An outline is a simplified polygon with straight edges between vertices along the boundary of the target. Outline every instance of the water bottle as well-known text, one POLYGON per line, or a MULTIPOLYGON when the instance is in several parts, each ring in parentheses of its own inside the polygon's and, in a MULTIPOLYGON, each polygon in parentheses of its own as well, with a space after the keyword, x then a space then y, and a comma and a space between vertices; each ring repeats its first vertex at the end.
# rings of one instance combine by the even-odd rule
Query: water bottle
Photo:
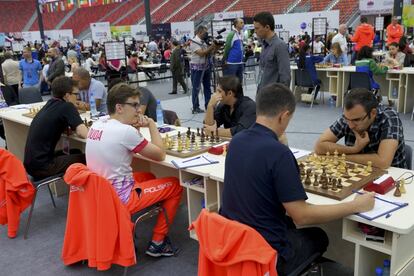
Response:
POLYGON ((157 126, 160 127, 164 124, 163 112, 162 107, 160 101, 161 100, 157 100, 156 114, 157 122, 157 126))
POLYGON ((390 276, 390 261, 389 259, 385 259, 383 263, 383 271, 382 276, 390 276))
POLYGON ((377 267, 375 270, 375 276, 383 276, 383 269, 381 267, 377 267))
POLYGON ((90 107, 91 117, 95 117, 98 116, 98 112, 96 106, 96 104, 93 93, 91 91, 89 99, 90 107))
POLYGON ((399 98, 398 97, 398 92, 396 87, 393 87, 392 93, 392 97, 395 99, 399 98))

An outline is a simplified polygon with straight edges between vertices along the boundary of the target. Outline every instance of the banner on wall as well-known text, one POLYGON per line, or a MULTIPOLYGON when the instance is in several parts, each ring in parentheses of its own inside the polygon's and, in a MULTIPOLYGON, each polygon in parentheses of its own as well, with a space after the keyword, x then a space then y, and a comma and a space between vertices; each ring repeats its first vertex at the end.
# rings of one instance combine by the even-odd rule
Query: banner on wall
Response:
POLYGON ((147 35, 146 26, 145 24, 140 24, 142 25, 131 25, 131 33, 132 37, 133 37, 138 41, 144 41, 144 37, 148 36, 147 35))
POLYGON ((164 23, 160 24, 153 24, 152 27, 152 38, 154 38, 156 40, 160 39, 162 37, 166 38, 164 39, 169 39, 171 36, 171 28, 170 23, 164 23))
POLYGON ((244 15, 243 11, 233 11, 229 12, 224 12, 214 13, 214 21, 228 20, 238 18, 243 18, 244 16, 244 15))
POLYGON ((41 40, 41 36, 39 31, 31 31, 27 32, 22 32, 22 38, 27 42, 36 42, 34 41, 40 42, 41 40))
POLYGON ((110 40, 111 38, 110 22, 97 22, 95 23, 91 23, 90 26, 91 31, 92 35, 92 40, 97 41, 110 40))
POLYGON ((282 31, 288 31, 290 34, 290 36, 296 35, 300 35, 306 32, 311 36, 312 30, 312 22, 313 18, 327 18, 327 25, 328 32, 332 31, 339 28, 339 10, 332 10, 330 11, 312 12, 302 13, 286 14, 274 15, 275 25, 275 32, 278 33, 282 31))
POLYGON ((407 27, 414 27, 414 5, 405 5, 403 8, 402 21, 404 26, 405 25, 407 27))
POLYGON ((125 25, 127 26, 110 26, 111 36, 115 38, 116 37, 122 37, 131 36, 131 26, 129 25, 125 25))
MULTIPOLYGON (((359 5, 359 9, 361 13, 362 14, 366 15, 373 14, 392 14, 394 5, 394 0, 360 0, 359 5)), ((404 0, 404 5, 409 5, 411 0, 404 0)))
POLYGON ((188 38, 190 38, 194 37, 194 22, 192 21, 186 21, 182 22, 172 22, 171 25, 171 37, 177 40, 181 40, 184 36, 188 38))
POLYGON ((72 29, 63 29, 59 30, 47 30, 44 32, 45 36, 46 36, 52 40, 57 41, 61 41, 63 40, 68 41, 72 41, 73 39, 73 33, 72 29))

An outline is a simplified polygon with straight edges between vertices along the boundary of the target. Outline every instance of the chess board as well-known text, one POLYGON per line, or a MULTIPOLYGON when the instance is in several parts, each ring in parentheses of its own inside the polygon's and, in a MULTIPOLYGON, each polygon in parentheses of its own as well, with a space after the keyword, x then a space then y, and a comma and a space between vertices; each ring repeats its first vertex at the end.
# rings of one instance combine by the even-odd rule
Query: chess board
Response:
POLYGON ((344 157, 324 156, 319 156, 315 154, 312 154, 299 159, 298 162, 300 169, 301 179, 306 192, 308 192, 338 200, 342 200, 352 194, 354 190, 359 190, 370 182, 387 173, 386 171, 378 168, 360 164, 344 160, 344 157), (320 181, 324 171, 327 179, 327 183, 323 188, 320 181), (315 186, 315 176, 316 174, 317 182, 315 186), (310 178, 306 174, 310 172, 310 178))
MULTIPOLYGON (((26 117, 31 118, 33 119, 42 108, 30 108, 28 113, 27 113, 21 114, 26 117)), ((78 108, 78 112, 81 114, 86 112, 83 110, 79 110, 78 108)))
POLYGON ((199 128, 197 131, 189 129, 187 132, 183 132, 175 135, 170 135, 166 134, 163 140, 164 147, 166 148, 166 153, 170 155, 182 158, 185 158, 201 154, 208 151, 211 147, 216 146, 230 140, 229 138, 218 137, 217 135, 213 134, 208 135, 204 134, 204 142, 202 142, 202 132, 199 128), (179 139, 181 142, 181 151, 179 148, 179 139), (213 140, 211 136, 213 136, 213 140))

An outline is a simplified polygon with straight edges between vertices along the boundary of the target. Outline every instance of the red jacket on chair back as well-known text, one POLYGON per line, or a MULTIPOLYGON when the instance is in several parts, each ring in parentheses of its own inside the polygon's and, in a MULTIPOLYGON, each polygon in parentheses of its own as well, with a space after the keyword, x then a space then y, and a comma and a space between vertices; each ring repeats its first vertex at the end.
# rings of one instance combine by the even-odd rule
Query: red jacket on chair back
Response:
POLYGON ((8 224, 8 236, 12 238, 16 237, 19 226, 20 218, 20 214, 32 203, 35 189, 28 179, 25 169, 21 161, 7 150, 0 148, 0 225, 8 224))
POLYGON ((277 276, 276 267, 276 263, 277 253, 256 230, 246 225, 225 218, 215 213, 210 213, 203 209, 196 221, 190 226, 190 230, 195 229, 199 242, 199 253, 198 276, 232 276, 236 275, 251 276, 277 276))
POLYGON ((88 170, 87 166, 77 163, 72 165, 68 168, 64 177, 65 182, 70 186, 69 204, 68 209, 66 228, 62 253, 62 258, 65 265, 69 265, 84 260, 88 260, 89 267, 95 267, 99 270, 106 270, 110 268, 112 264, 117 264, 123 266, 130 266, 136 264, 136 259, 132 231, 133 224, 130 219, 130 214, 120 201, 115 191, 111 185, 107 180, 88 170))

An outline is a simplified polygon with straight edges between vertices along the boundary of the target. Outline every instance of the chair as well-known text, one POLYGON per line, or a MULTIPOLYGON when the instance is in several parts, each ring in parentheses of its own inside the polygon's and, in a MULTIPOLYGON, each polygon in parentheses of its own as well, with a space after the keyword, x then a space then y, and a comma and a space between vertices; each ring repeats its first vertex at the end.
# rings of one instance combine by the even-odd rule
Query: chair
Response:
MULTIPOLYGON (((379 93, 379 90, 375 89, 372 88, 372 85, 370 77, 368 73, 364 72, 351 72, 350 75, 350 79, 348 87, 348 91, 349 91, 355 88, 364 88, 371 91, 378 97, 378 101, 381 102, 382 99, 379 93)), ((343 97, 345 97, 346 93, 344 93, 343 97)))
POLYGON ((166 74, 168 70, 167 64, 165 63, 161 63, 161 64, 158 70, 158 74, 160 77, 162 73, 164 79, 166 76, 166 74))
POLYGON ((35 86, 33 87, 28 87, 20 89, 19 94, 19 103, 22 104, 29 104, 33 103, 42 102, 43 100, 40 91, 39 87, 35 86))
MULTIPOLYGON (((322 255, 322 254, 318 252, 316 253, 315 253, 305 262, 300 265, 292 272, 287 275, 288 276, 289 276, 310 275, 312 274, 308 274, 310 270, 314 267, 315 263, 317 263, 317 259, 319 259, 322 255)), ((323 274, 321 270, 319 275, 323 276, 323 274)))
POLYGON ((243 79, 245 89, 247 89, 247 79, 251 79, 251 76, 253 76, 254 81, 255 79, 255 84, 257 88, 256 70, 256 59, 253 57, 249 57, 246 62, 246 68, 244 72, 243 73, 244 78, 243 79))
MULTIPOLYGON (((295 72, 295 87, 293 92, 295 96, 296 94, 296 89, 299 87, 303 89, 313 89, 311 94, 311 103, 310 108, 314 107, 313 106, 314 101, 314 97, 316 85, 314 85, 313 81, 309 72, 304 69, 300 69, 298 68, 295 72)), ((323 92, 319 90, 321 100, 323 100, 323 92)))
POLYGON ((7 86, 4 86, 0 87, 1 90, 4 98, 8 106, 16 105, 19 104, 17 96, 15 92, 11 86, 5 85, 7 86))
POLYGON ((35 187, 35 191, 34 196, 29 213, 24 234, 24 239, 27 239, 28 234, 32 216, 38 192, 42 187, 47 186, 51 199, 54 208, 56 208, 56 206, 51 189, 50 188, 50 184, 62 179, 63 173, 60 174, 48 177, 38 181, 33 181, 33 177, 29 176, 30 179, 31 177, 31 181, 35 187))
POLYGON ((181 126, 181 123, 178 116, 177 116, 176 112, 169 110, 163 110, 164 123, 171 125, 180 126, 181 126))
POLYGON ((407 164, 408 169, 411 170, 412 170, 412 151, 413 151, 411 147, 412 146, 410 146, 406 144, 405 145, 405 156, 407 164))

